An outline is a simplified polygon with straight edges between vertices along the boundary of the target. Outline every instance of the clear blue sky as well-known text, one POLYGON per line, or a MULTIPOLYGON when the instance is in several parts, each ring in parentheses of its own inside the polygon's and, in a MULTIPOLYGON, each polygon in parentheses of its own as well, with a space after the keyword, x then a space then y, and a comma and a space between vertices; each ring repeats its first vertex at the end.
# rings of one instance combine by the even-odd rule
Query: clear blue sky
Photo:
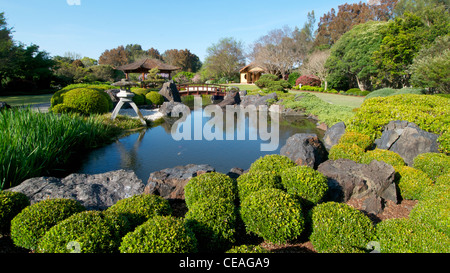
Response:
POLYGON ((232 37, 248 46, 271 30, 286 25, 292 28, 296 26, 300 28, 304 25, 307 13, 314 9, 317 22, 324 13, 345 3, 359 3, 355 0, 288 0, 229 0, 225 1, 205 0, 44 0, 0 0, 0 12, 4 12, 9 26, 14 28, 13 39, 28 44, 34 43, 53 56, 71 52, 96 59, 107 49, 115 48, 120 45, 139 44, 146 50, 152 47, 158 49, 161 54, 168 49, 188 49, 203 61, 208 47, 225 37, 232 37))

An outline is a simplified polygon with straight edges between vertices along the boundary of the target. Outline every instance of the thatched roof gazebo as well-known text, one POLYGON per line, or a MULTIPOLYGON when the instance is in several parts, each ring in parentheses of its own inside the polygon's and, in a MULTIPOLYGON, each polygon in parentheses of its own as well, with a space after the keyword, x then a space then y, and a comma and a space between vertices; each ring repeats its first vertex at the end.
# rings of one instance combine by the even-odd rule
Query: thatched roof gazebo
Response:
POLYGON ((155 59, 145 59, 129 64, 120 66, 115 68, 124 72, 128 80, 128 73, 142 73, 142 79, 144 79, 145 74, 149 72, 150 69, 158 68, 160 75, 165 78, 171 79, 171 73, 174 71, 181 69, 182 68, 167 64, 166 64, 159 60, 155 59))

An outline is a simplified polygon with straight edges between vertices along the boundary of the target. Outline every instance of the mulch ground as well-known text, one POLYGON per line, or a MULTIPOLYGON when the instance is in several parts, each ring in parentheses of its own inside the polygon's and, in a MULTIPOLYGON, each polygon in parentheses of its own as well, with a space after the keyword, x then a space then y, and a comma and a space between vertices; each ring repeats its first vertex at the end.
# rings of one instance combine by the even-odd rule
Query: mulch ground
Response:
MULTIPOLYGON (((364 199, 352 199, 346 203, 355 208, 360 210, 368 216, 375 224, 386 219, 399 218, 407 218, 413 207, 417 204, 417 200, 404 200, 397 204, 391 201, 387 202, 382 213, 376 215, 367 213, 361 209, 364 199)), ((261 242, 261 239, 255 238, 249 242, 243 242, 248 243, 258 244, 269 251, 277 253, 314 253, 316 252, 311 242, 301 238, 286 244, 275 244, 268 242, 261 242)), ((30 253, 29 250, 17 247, 13 243, 11 239, 8 235, 0 235, 0 253, 30 253)), ((184 202, 171 202, 171 204, 173 211, 172 215, 179 217, 183 217, 187 211, 186 206, 184 202)))

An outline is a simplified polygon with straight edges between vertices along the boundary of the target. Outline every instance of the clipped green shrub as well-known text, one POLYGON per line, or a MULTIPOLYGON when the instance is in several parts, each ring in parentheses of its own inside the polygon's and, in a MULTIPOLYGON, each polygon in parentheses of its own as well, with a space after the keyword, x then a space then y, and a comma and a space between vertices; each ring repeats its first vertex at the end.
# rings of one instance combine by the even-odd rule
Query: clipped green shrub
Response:
POLYGON ((402 218, 384 220, 377 224, 376 230, 377 236, 377 241, 379 242, 382 253, 446 253, 450 252, 450 241, 449 237, 433 228, 429 225, 412 219, 402 218))
POLYGON ((414 207, 409 214, 409 218, 428 224, 432 226, 438 231, 440 231, 450 237, 450 195, 448 195, 449 191, 447 186, 447 193, 446 197, 441 198, 437 198, 419 201, 414 207))
POLYGON ((338 144, 349 145, 355 144, 364 150, 366 150, 372 146, 373 142, 371 138, 369 136, 356 132, 346 131, 341 137, 338 144))
POLYGON ((247 232, 253 233, 261 237, 265 240, 275 243, 286 243, 287 241, 295 239, 300 236, 305 226, 300 203, 292 196, 279 189, 265 189, 252 193, 241 202, 241 207, 240 211, 241 217, 246 227, 247 232))
POLYGON ((145 95, 148 102, 154 105, 162 105, 164 102, 164 97, 162 95, 155 91, 151 91, 145 95))
POLYGON ((358 132, 370 136, 373 140, 381 136, 383 127, 393 120, 404 120, 415 123, 423 130, 441 135, 438 139, 440 151, 446 153, 450 153, 450 125, 448 119, 450 115, 450 99, 443 97, 431 95, 422 95, 404 94, 385 97, 379 97, 365 100, 352 119, 346 125, 348 130, 358 132))
POLYGON ((428 187, 433 185, 432 180, 423 172, 414 168, 406 166, 396 166, 395 168, 396 172, 396 176, 395 180, 398 187, 400 191, 400 194, 403 199, 414 200, 420 200, 422 192, 428 187))
POLYGON ((328 189, 327 179, 324 175, 310 167, 306 166, 298 166, 287 169, 283 172, 281 176, 283 185, 289 194, 296 196, 301 198, 305 205, 311 206, 316 204, 321 201, 328 189))
POLYGON ((268 87, 268 86, 271 82, 278 81, 279 79, 279 77, 275 75, 271 74, 263 74, 265 75, 261 75, 261 76, 255 83, 255 85, 262 89, 263 88, 268 87))
POLYGON ((137 105, 139 106, 147 104, 145 95, 135 93, 134 96, 133 98, 132 96, 132 101, 137 105))
POLYGON ((122 242, 119 248, 121 253, 192 253, 197 251, 197 241, 194 234, 185 224, 184 219, 171 216, 155 216, 143 224, 137 227, 134 231, 127 234, 123 237, 122 242))
POLYGON ((0 234, 4 234, 9 233, 11 224, 11 220, 25 208, 30 205, 28 197, 24 194, 19 192, 5 191, 0 191, 0 234))
POLYGON ((375 230, 370 219, 360 211, 344 203, 328 202, 317 205, 311 210, 312 232, 310 239, 314 247, 320 253, 343 251, 351 251, 355 248, 362 250, 366 249, 367 244, 374 239, 375 230))
POLYGON ((450 156, 440 153, 423 153, 415 157, 413 165, 416 169, 420 170, 427 174, 432 180, 436 180, 436 178, 444 174, 450 173, 450 156))
POLYGON ((282 175, 281 174, 285 169, 296 166, 296 165, 291 159, 286 156, 274 154, 270 155, 266 155, 263 157, 261 157, 252 163, 250 167, 249 172, 258 171, 268 171, 278 175, 282 175))
POLYGON ((92 89, 82 88, 77 88, 69 91, 63 95, 63 102, 67 107, 75 109, 77 113, 80 113, 85 115, 96 114, 102 114, 108 112, 110 109, 110 105, 108 100, 109 96, 106 97, 104 92, 92 89))
POLYGON ((450 196, 450 184, 438 183, 440 184, 436 183, 434 185, 426 187, 422 192, 421 195, 421 201, 427 200, 438 199, 448 199, 450 196))
POLYGON ((361 160, 364 155, 364 149, 355 144, 337 144, 332 147, 329 152, 328 158, 332 160, 336 160, 340 158, 348 159, 352 160, 356 162, 361 162, 361 160))
POLYGON ((438 185, 446 185, 450 186, 450 173, 449 173, 442 175, 436 178, 435 184, 438 185))
POLYGON ((368 164, 373 160, 382 161, 392 166, 405 166, 405 163, 402 157, 396 153, 392 151, 381 149, 376 148, 376 149, 368 151, 363 155, 361 159, 361 163, 368 164))
POLYGON ((120 246, 121 238, 131 230, 127 219, 125 216, 115 213, 96 211, 86 211, 75 214, 54 226, 44 235, 38 245, 38 252, 45 253, 69 253, 73 252, 84 253, 111 253, 118 252, 118 247, 120 246))
POLYGON ((156 215, 164 215, 162 216, 170 215, 172 212, 169 202, 165 199, 159 196, 151 194, 140 194, 124 199, 120 200, 115 204, 107 209, 107 211, 112 212, 118 213, 124 215, 128 220, 133 228, 137 227, 137 226, 142 224, 152 217, 156 215))
POLYGON ((225 252, 227 253, 269 253, 271 252, 258 245, 241 245, 239 246, 235 246, 225 252))
POLYGON ((150 89, 137 87, 134 87, 129 90, 135 94, 137 94, 145 96, 150 92, 150 89))
POLYGON ((62 104, 58 104, 51 108, 51 112, 58 114, 62 114, 77 113, 77 109, 70 107, 65 104, 61 103, 62 104))
POLYGON ((276 188, 281 189, 284 187, 282 186, 280 176, 272 172, 268 171, 254 171, 245 173, 237 178, 237 184, 239 199, 242 200, 247 196, 252 193, 266 188, 276 188))
POLYGON ((185 216, 186 224, 195 234, 198 241, 198 245, 199 251, 219 251, 227 249, 235 242, 236 226, 236 207, 233 203, 223 198, 217 197, 211 197, 197 202, 191 206, 185 216))
POLYGON ((198 176, 192 178, 186 185, 184 189, 185 193, 185 201, 188 208, 191 208, 193 204, 203 199, 210 198, 214 196, 223 198, 229 202, 234 203, 236 199, 237 190, 236 183, 233 179, 226 175, 221 173, 212 172, 210 173, 205 173, 198 176))
POLYGON ((71 199, 47 199, 39 202, 25 208, 11 221, 11 237, 15 245, 21 247, 33 250, 37 248, 38 243, 41 238, 50 228, 74 214, 86 209, 76 201, 71 199))

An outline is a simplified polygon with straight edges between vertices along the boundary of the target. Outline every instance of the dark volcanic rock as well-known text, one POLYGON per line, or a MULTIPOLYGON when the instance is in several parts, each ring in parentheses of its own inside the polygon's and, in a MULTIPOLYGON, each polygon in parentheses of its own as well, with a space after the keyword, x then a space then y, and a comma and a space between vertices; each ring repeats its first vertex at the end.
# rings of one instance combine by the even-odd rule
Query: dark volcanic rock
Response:
POLYGON ((64 178, 44 177, 31 178, 23 182, 19 185, 8 190, 17 192, 21 192, 28 196, 32 204, 40 201, 46 199, 62 198, 75 199, 88 209, 93 210, 100 210, 105 209, 113 205, 120 200, 143 192, 145 186, 133 171, 119 170, 106 173, 93 175, 81 174, 72 174, 64 178))
POLYGON ((319 165, 321 163, 327 159, 327 152, 324 146, 316 134, 299 133, 289 137, 285 145, 280 149, 280 154, 288 157, 292 160, 298 165, 304 165, 308 166, 312 168, 317 168, 319 165))

